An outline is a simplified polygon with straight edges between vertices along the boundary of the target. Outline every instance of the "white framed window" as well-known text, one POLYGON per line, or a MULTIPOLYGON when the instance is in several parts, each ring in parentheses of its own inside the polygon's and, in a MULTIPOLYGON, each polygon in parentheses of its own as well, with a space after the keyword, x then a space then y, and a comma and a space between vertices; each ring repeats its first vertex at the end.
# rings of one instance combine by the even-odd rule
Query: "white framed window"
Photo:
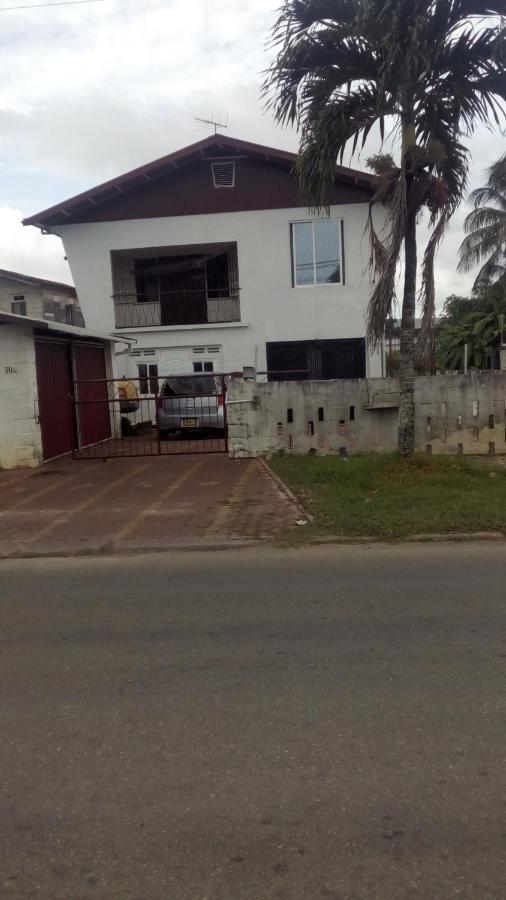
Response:
POLYGON ((11 312, 17 315, 27 316, 27 312, 26 301, 24 295, 13 295, 11 302, 11 312))
POLYGON ((214 361, 193 361, 193 372, 198 374, 199 373, 212 373, 214 370, 214 361))
POLYGON ((295 287, 320 285, 332 283, 339 284, 343 282, 343 254, 342 250, 343 240, 342 219, 327 218, 291 223, 291 236, 293 271, 293 283, 295 287))
POLYGON ((151 394, 158 395, 158 364, 138 364, 139 389, 139 393, 144 395, 151 394))

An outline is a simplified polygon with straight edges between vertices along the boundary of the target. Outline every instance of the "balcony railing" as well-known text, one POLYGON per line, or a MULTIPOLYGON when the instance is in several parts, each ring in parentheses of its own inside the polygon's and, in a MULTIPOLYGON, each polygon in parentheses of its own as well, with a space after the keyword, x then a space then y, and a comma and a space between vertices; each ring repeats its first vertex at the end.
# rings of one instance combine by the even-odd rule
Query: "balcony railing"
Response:
POLYGON ((240 321, 240 305, 238 289, 229 296, 211 297, 206 290, 185 290, 139 295, 135 293, 114 293, 115 328, 134 328, 160 326, 176 326, 240 321))
POLYGON ((51 304, 46 303, 43 312, 43 318, 49 320, 64 324, 68 324, 81 327, 85 327, 85 323, 82 311, 79 306, 74 306, 69 304, 64 307, 57 303, 51 304))

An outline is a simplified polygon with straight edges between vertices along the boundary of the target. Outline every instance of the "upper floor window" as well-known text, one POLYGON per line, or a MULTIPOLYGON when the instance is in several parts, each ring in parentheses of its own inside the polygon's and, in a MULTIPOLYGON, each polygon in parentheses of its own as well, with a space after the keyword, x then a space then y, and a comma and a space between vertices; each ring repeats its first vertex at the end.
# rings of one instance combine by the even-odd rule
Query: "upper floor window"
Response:
POLYGON ((342 225, 341 220, 328 219, 291 223, 293 271, 293 282, 295 286, 315 285, 342 282, 342 225))
POLYGON ((11 303, 11 311, 13 314, 25 316, 27 315, 27 308, 25 299, 24 295, 13 295, 11 303))

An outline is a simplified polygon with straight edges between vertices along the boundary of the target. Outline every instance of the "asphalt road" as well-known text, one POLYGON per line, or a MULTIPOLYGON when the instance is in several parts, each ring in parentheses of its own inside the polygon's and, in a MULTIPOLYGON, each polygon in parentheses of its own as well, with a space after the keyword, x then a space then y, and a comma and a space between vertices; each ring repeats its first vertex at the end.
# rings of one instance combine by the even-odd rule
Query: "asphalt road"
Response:
POLYGON ((433 900, 506 897, 506 546, 466 544, 242 551, 147 556, 137 559, 28 560, 1 563, 0 897, 57 900, 324 900, 433 900))

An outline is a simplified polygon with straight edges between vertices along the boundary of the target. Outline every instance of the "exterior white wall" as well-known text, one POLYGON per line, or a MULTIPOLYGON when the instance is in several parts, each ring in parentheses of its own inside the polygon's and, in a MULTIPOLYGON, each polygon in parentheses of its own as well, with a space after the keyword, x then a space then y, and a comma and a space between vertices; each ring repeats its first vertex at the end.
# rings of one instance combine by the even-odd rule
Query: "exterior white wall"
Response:
MULTIPOLYGON (((240 288, 241 322, 216 325, 146 328, 123 332, 137 338, 139 347, 172 348, 219 344, 222 348, 223 367, 227 370, 241 369, 245 365, 255 365, 259 370, 266 369, 266 341, 279 341, 350 338, 364 336, 365 317, 370 291, 370 283, 367 268, 369 254, 365 229, 368 212, 367 203, 331 206, 330 216, 343 219, 345 283, 292 288, 290 223, 312 218, 308 210, 297 208, 145 219, 58 226, 58 232, 62 237, 87 326, 107 332, 115 331, 111 258, 110 251, 219 242, 237 242, 240 288)), ((381 376, 381 353, 368 356, 367 376, 381 376)), ((379 209, 377 219, 380 226, 384 215, 379 209)))
POLYGON ((33 331, 29 325, 0 325, 0 468, 13 468, 19 466, 38 466, 42 460, 42 447, 40 427, 38 423, 37 390, 33 331))

